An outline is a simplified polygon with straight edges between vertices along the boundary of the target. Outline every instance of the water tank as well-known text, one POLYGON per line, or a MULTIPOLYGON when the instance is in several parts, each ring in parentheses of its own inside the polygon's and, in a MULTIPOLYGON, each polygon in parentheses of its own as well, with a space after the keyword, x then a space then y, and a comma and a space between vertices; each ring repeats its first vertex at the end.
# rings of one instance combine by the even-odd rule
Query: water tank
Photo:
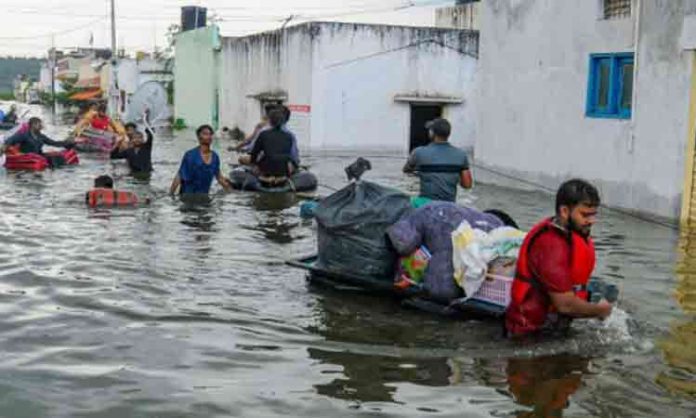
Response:
POLYGON ((207 23, 207 9, 203 7, 193 6, 182 7, 181 20, 181 31, 187 31, 203 27, 205 27, 207 23))

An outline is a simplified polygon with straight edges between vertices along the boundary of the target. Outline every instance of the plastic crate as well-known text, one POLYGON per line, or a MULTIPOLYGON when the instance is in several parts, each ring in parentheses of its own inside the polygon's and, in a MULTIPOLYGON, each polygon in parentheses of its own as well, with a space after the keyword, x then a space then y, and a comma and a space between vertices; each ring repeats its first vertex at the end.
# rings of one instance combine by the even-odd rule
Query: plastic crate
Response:
POLYGON ((507 308, 511 300, 511 293, 513 278, 502 276, 488 274, 483 283, 477 292, 472 295, 471 299, 485 302, 507 308))

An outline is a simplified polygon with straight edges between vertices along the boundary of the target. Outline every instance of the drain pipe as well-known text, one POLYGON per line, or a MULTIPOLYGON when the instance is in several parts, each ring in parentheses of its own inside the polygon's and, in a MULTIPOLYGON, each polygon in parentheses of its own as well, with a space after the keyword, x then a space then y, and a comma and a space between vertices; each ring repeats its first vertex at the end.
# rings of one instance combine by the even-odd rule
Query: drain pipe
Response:
POLYGON ((635 13, 636 17, 634 27, 634 58, 633 81, 632 98, 631 121, 631 126, 628 147, 628 152, 632 154, 634 150, 635 134, 636 123, 638 111, 638 91, 637 84, 639 73, 639 52, 641 35, 642 0, 635 0, 635 13))

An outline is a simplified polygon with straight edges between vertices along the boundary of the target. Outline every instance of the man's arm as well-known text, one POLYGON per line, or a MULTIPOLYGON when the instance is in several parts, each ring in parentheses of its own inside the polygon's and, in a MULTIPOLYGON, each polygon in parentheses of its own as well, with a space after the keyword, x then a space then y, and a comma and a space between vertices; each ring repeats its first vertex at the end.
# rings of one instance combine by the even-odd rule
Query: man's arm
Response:
POLYGON ((414 150, 409 156, 409 157, 406 163, 403 168, 403 172, 409 174, 414 173, 416 169, 416 151, 414 150))
POLYGON ((45 135, 44 134, 40 134, 40 138, 44 145, 47 145, 57 147, 65 147, 67 142, 63 141, 58 141, 51 139, 45 135))
POLYGON ((229 179, 222 175, 221 171, 220 170, 216 176, 216 178, 219 184, 227 191, 231 191, 232 189, 231 183, 229 179))
POLYGON ((262 132, 256 140, 252 149, 251 154, 251 160, 252 164, 254 164, 258 162, 258 157, 261 152, 263 149, 263 144, 266 137, 264 132, 262 132))
POLYGON ((181 179, 178 173, 173 180, 171 185, 170 188, 170 193, 171 195, 175 195, 181 185, 181 179))
POLYGON ((612 313, 612 305, 604 299, 596 304, 585 301, 576 296, 573 292, 559 293, 550 292, 549 295, 554 306, 559 313, 576 318, 606 318, 612 313))
POLYGON ((460 172, 460 185, 465 189, 471 189, 473 186, 473 177, 472 173, 470 169, 467 169, 460 172))
POLYGON ((291 131, 287 130, 286 132, 290 135, 291 141, 291 149, 290 154, 292 161, 295 165, 295 166, 299 167, 300 163, 300 159, 298 145, 296 136, 291 131))
POLYGON ((154 135, 153 130, 149 127, 145 128, 146 141, 144 145, 144 148, 149 149, 151 149, 153 145, 154 135))

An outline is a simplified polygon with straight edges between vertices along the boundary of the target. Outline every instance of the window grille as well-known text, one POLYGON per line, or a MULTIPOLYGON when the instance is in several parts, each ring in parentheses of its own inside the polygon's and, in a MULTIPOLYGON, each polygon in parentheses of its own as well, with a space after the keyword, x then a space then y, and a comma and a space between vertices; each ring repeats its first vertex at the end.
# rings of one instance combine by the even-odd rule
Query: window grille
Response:
POLYGON ((631 4, 632 0, 604 0, 604 15, 605 19, 612 19, 631 18, 631 4))

